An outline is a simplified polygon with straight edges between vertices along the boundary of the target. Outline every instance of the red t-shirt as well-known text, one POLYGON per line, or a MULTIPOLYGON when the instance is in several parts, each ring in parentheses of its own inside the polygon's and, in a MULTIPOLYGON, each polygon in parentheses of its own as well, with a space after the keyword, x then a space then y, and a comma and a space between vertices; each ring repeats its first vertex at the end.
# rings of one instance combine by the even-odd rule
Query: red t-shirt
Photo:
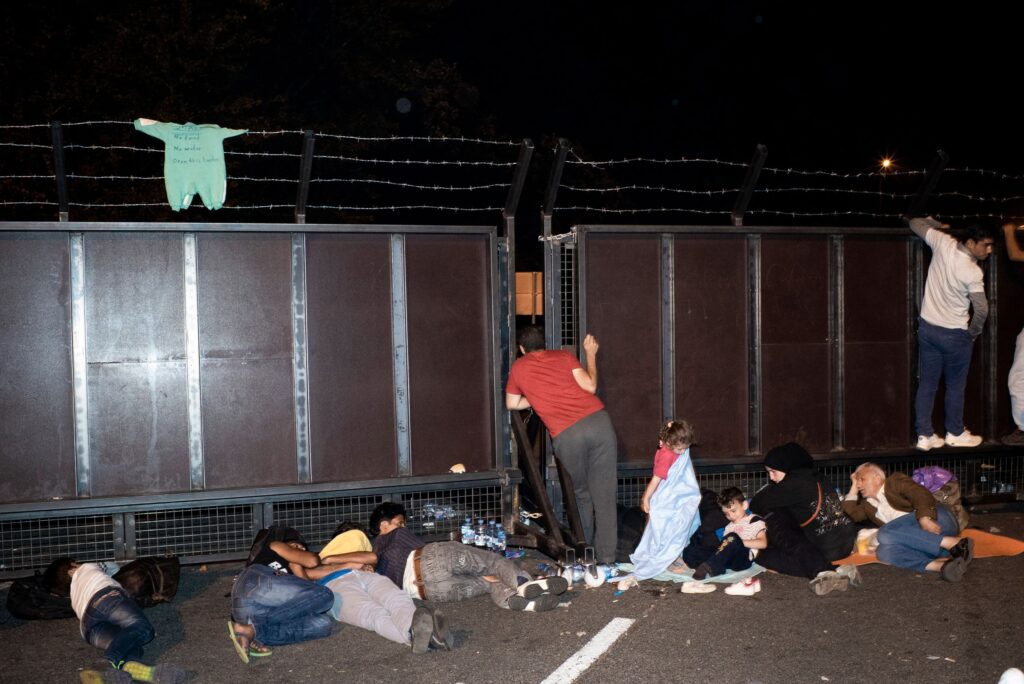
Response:
POLYGON ((547 428, 552 438, 581 419, 603 409, 604 405, 597 397, 581 388, 573 375, 573 370, 582 368, 577 358, 568 352, 559 350, 539 350, 531 352, 516 360, 511 369, 506 387, 507 394, 525 396, 547 428))
POLYGON ((665 480, 667 479, 669 470, 681 454, 679 454, 667 447, 663 446, 657 450, 654 459, 653 475, 665 480))

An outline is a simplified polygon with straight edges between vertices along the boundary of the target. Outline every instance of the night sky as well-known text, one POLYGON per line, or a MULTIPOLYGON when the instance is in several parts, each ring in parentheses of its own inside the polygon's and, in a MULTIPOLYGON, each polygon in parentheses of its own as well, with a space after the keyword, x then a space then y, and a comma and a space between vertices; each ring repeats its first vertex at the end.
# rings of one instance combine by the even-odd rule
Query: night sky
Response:
MULTIPOLYGON (((343 3, 228 0, 218 3, 41 2, 10 7, 0 30, 0 125, 105 119, 128 121, 141 115, 167 121, 209 122, 237 128, 306 129, 356 135, 456 135, 505 140, 533 139, 537 149, 523 205, 535 214, 557 139, 567 138, 575 153, 589 160, 626 157, 705 158, 748 163, 758 143, 768 146, 768 166, 855 172, 873 171, 884 156, 893 157, 897 169, 925 170, 939 148, 949 153, 951 166, 992 169, 1016 175, 1024 169, 1017 117, 1022 60, 1013 16, 975 6, 896 2, 829 3, 726 1, 623 3, 522 0, 502 3, 473 0, 353 0, 343 3)), ((1016 190, 975 186, 971 191, 1008 196, 1016 190)), ((711 184, 736 187, 738 179, 722 177, 711 184)), ((590 180, 612 184, 620 181, 609 176, 590 180)), ((820 209, 831 200, 806 199, 820 209)), ((1022 213, 1004 205, 996 211, 1022 213)))

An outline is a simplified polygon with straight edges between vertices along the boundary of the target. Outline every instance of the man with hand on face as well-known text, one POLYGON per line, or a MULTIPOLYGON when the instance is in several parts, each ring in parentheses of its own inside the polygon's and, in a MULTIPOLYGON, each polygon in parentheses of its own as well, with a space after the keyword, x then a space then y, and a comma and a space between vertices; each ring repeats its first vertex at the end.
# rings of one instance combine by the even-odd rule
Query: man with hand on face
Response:
POLYGON ((898 567, 913 569, 919 572, 929 571, 938 572, 945 581, 959 582, 973 557, 973 540, 958 536, 958 523, 949 510, 938 504, 931 492, 905 474, 897 472, 887 477, 881 467, 873 463, 863 463, 851 475, 851 487, 844 500, 843 507, 847 515, 856 522, 869 521, 878 527, 876 555, 881 562, 898 567))

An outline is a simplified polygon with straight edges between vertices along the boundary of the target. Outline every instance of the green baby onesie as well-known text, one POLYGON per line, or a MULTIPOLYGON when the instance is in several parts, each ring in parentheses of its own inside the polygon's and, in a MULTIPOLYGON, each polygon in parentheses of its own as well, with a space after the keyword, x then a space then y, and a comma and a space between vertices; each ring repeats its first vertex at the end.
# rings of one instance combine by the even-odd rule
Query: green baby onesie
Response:
POLYGON ((192 123, 180 124, 159 122, 143 123, 147 119, 137 119, 134 123, 135 129, 166 142, 164 169, 166 194, 171 208, 175 211, 188 208, 194 195, 198 193, 207 208, 213 210, 222 208, 226 195, 226 174, 222 142, 225 138, 243 134, 246 130, 227 129, 211 124, 196 125, 192 123))

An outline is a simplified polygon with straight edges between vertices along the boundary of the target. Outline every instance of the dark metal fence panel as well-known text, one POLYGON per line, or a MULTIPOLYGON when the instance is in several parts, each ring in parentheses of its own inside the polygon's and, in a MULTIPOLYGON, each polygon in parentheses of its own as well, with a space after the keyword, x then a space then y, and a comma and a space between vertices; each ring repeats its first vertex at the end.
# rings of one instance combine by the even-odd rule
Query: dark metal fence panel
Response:
POLYGON ((592 332, 601 344, 598 356, 599 395, 605 402, 619 437, 619 461, 650 459, 657 447, 657 433, 662 416, 661 239, 659 235, 587 234, 583 248, 586 253, 586 286, 579 306, 585 317, 580 323, 579 336, 592 332))
POLYGON ((911 285, 907 269, 909 242, 902 236, 891 239, 864 237, 844 237, 844 316, 845 344, 844 365, 845 387, 843 413, 845 421, 845 445, 848 450, 903 447, 909 444, 913 397, 908 380, 912 375, 910 364, 914 331, 909 324, 907 288, 911 285))
POLYGON ((291 300, 291 243, 288 235, 221 234, 202 234, 198 240, 198 316, 201 365, 203 444, 206 487, 212 488, 296 483, 290 304, 291 300))
POLYGON ((748 447, 747 424, 748 397, 747 376, 747 250, 745 238, 741 236, 719 237, 677 236, 675 251, 675 329, 676 415, 691 421, 698 428, 699 446, 694 449, 694 454, 744 454, 748 447))
POLYGON ((43 235, 28 233, 0 233, 0 326, 3 336, 0 346, 0 501, 13 502, 75 496, 75 450, 71 370, 69 243, 67 233, 43 235))
POLYGON ((391 313, 389 235, 312 235, 307 237, 308 255, 307 259, 309 360, 313 481, 322 482, 387 478, 398 475, 395 415, 394 374, 391 349, 391 313))
POLYGON ((89 493, 93 496, 113 496, 140 492, 161 492, 187 490, 190 484, 188 451, 181 236, 164 234, 115 235, 98 233, 84 236, 85 314, 90 468, 89 493))
POLYGON ((410 425, 412 432, 412 474, 419 475, 446 472, 453 463, 463 463, 469 471, 496 469, 494 400, 495 362, 491 355, 495 334, 495 294, 492 290, 491 271, 495 266, 492 236, 478 234, 433 236, 411 235, 406 237, 409 365, 410 425))
POLYGON ((762 350, 763 372, 762 403, 762 447, 796 440, 813 452, 830 450, 832 446, 831 388, 829 383, 831 362, 828 334, 829 297, 829 246, 826 239, 813 237, 764 237, 762 244, 762 350))

